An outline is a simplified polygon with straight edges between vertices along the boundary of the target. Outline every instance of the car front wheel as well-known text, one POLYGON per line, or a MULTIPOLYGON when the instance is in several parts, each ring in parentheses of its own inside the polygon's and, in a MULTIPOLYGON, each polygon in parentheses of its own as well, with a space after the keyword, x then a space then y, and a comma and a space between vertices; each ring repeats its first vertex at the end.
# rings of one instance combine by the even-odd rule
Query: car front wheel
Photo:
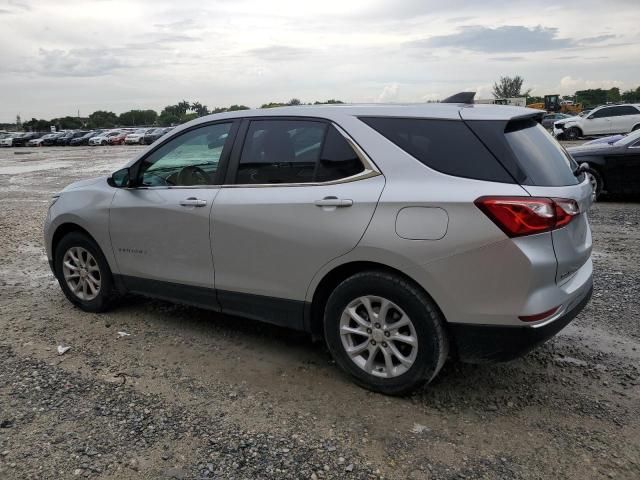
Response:
POLYGON ((574 127, 572 127, 565 131, 565 136, 567 140, 576 140, 581 136, 581 132, 578 128, 574 127))
POLYGON ((63 237, 55 249, 54 265, 57 278, 64 293, 69 301, 83 310, 91 312, 99 312, 106 311, 112 304, 116 297, 116 291, 113 284, 112 275, 107 262, 98 245, 88 236, 79 232, 72 232, 63 237))
POLYGON ((384 272, 371 271, 357 274, 343 281, 331 294, 326 305, 324 321, 325 337, 329 350, 340 367, 349 374, 358 385, 373 391, 393 395, 405 394, 432 380, 445 362, 448 352, 448 339, 445 332, 443 316, 428 295, 415 285, 400 276, 384 272))

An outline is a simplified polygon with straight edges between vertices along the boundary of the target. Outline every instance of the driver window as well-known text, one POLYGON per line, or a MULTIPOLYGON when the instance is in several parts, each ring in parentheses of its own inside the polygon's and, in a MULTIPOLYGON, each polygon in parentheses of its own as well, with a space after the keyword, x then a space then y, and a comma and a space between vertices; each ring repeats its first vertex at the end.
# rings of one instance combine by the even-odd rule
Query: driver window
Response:
POLYGON ((141 186, 186 186, 209 185, 214 184, 215 175, 223 149, 228 140, 232 122, 205 126, 191 130, 174 138, 166 143, 142 161, 140 168, 139 177, 141 186))

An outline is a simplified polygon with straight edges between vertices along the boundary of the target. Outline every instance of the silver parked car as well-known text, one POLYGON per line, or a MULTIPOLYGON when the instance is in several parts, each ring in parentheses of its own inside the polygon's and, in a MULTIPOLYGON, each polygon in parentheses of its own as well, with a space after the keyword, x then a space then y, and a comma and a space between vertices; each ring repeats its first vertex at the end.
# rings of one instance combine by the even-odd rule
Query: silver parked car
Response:
POLYGON ((435 377, 448 356, 472 362, 506 360, 521 355, 558 332, 584 308, 592 292, 591 233, 586 213, 591 203, 591 185, 566 153, 539 123, 541 112, 520 107, 445 103, 409 106, 319 106, 231 112, 199 118, 173 130, 112 175, 74 183, 53 198, 46 220, 45 239, 50 265, 69 301, 91 313, 106 310, 119 295, 128 292, 176 301, 302 330, 325 340, 334 359, 361 386, 388 394, 402 394, 435 377))

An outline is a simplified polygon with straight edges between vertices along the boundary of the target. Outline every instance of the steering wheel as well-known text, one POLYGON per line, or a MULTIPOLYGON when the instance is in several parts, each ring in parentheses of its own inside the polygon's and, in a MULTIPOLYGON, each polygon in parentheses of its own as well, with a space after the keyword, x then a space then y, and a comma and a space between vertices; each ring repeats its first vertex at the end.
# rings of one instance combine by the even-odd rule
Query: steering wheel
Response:
POLYGON ((207 185, 211 183, 211 180, 208 174, 201 168, 197 166, 188 165, 182 168, 178 174, 176 184, 182 186, 207 185))

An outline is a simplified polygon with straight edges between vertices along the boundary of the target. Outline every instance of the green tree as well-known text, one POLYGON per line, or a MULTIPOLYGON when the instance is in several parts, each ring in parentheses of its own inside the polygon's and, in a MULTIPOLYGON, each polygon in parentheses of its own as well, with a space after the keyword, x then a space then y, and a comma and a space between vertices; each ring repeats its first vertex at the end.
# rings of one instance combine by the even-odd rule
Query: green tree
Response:
POLYGON ((158 115, 154 110, 129 110, 131 111, 124 112, 119 115, 118 120, 119 125, 124 126, 130 126, 155 125, 158 115))
POLYGON ((190 110, 196 113, 198 117, 204 116, 210 114, 210 112, 207 106, 202 104, 199 102, 192 102, 190 106, 190 110))
POLYGON ((617 87, 612 87, 614 88, 610 88, 607 92, 607 101, 610 102, 619 102, 621 99, 620 89, 617 87))
POLYGON ((621 99, 626 102, 629 103, 639 103, 640 101, 640 86, 635 89, 631 89, 624 91, 621 95, 621 99))
POLYGON ((96 111, 89 115, 89 120, 87 126, 90 128, 111 128, 115 127, 118 123, 118 117, 115 113, 108 111, 104 111, 100 110, 96 111))
POLYGON ((287 106, 287 104, 278 102, 271 102, 261 105, 260 109, 269 108, 274 108, 278 107, 287 106))
POLYGON ((294 106, 301 105, 301 101, 297 98, 293 98, 289 100, 288 105, 294 106))
POLYGON ((536 103, 543 103, 544 101, 544 97, 538 96, 530 96, 532 95, 528 96, 527 97, 526 101, 527 105, 528 105, 536 103))
POLYGON ((83 127, 83 121, 77 117, 66 116, 64 117, 56 118, 51 120, 51 124, 55 125, 58 130, 63 129, 79 129, 83 127))
POLYGON ((316 101, 313 103, 314 105, 329 104, 344 104, 344 102, 340 100, 332 99, 328 99, 330 100, 322 101, 316 101))
POLYGON ((574 92, 578 103, 581 103, 585 109, 592 108, 599 105, 607 103, 607 91, 600 88, 596 89, 591 89, 574 92))
POLYGON ((506 77, 500 77, 499 81, 494 83, 492 94, 496 99, 526 96, 530 93, 530 89, 524 92, 521 91, 523 85, 524 79, 518 75, 512 77, 504 76, 506 77))
POLYGON ((28 131, 41 132, 50 130, 51 122, 42 119, 38 120, 33 118, 29 121, 22 123, 23 130, 28 131))
POLYGON ((226 111, 235 111, 246 110, 250 109, 249 107, 244 105, 240 105, 234 104, 227 108, 226 111))

